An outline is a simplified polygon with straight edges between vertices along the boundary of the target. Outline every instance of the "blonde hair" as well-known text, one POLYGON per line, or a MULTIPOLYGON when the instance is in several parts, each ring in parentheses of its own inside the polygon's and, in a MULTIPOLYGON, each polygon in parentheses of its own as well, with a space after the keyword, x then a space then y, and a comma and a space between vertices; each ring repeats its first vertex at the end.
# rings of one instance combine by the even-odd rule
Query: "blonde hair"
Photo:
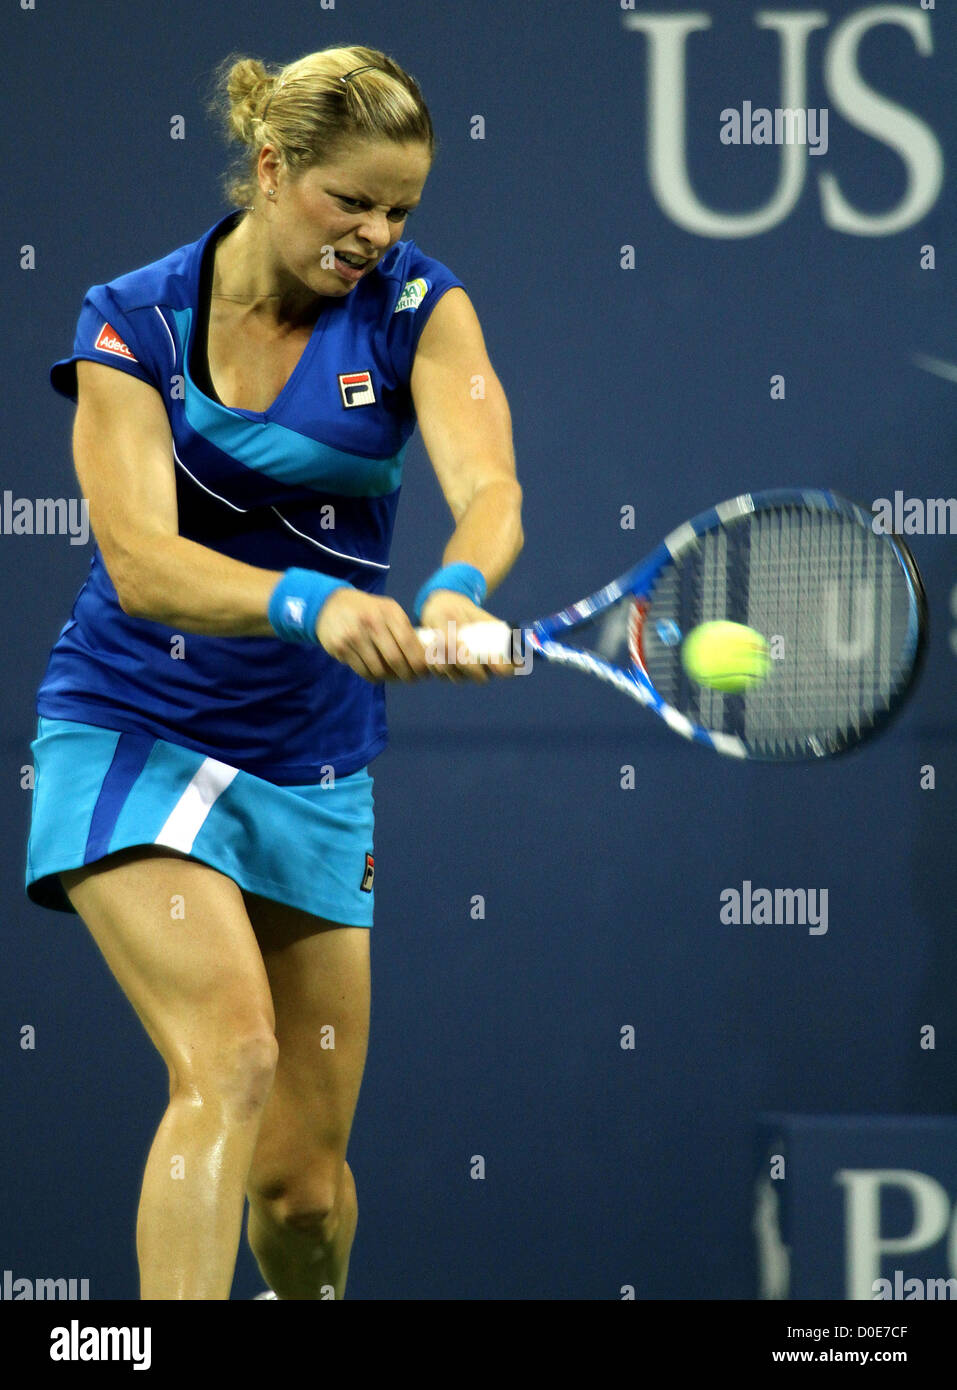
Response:
POLYGON ((383 52, 363 45, 326 48, 271 71, 258 59, 231 54, 218 65, 213 79, 214 93, 208 107, 222 118, 228 140, 238 141, 245 149, 221 180, 227 200, 238 206, 251 206, 258 189, 257 164, 263 145, 273 144, 293 179, 314 165, 328 161, 352 140, 377 139, 424 144, 433 160, 437 145, 431 118, 416 80, 383 52), (341 81, 348 72, 369 65, 367 70, 341 81))

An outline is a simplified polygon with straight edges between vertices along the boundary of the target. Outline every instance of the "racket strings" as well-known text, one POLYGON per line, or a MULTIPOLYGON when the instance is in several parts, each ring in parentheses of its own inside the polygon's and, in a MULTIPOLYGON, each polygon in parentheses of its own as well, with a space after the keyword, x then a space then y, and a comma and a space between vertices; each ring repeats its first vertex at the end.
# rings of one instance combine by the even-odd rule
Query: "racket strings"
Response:
POLYGON ((809 740, 829 749, 852 741, 892 707, 912 665, 912 591, 896 552, 884 538, 840 514, 793 507, 766 509, 704 534, 663 571, 649 597, 643 647, 649 678, 664 699, 699 725, 740 737, 760 755, 785 757, 800 754, 809 740), (684 672, 677 632, 683 636, 700 623, 723 619, 743 623, 762 633, 771 644, 772 664, 767 680, 742 694, 725 694, 694 684, 684 672))

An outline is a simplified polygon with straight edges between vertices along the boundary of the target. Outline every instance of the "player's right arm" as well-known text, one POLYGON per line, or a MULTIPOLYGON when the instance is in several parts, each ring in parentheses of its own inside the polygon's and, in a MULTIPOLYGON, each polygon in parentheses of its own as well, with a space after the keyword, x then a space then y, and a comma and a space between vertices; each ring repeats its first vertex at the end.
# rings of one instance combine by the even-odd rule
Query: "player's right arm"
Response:
MULTIPOLYGON (((225 636, 274 636, 268 617, 269 599, 282 574, 233 559, 179 535, 172 433, 162 398, 152 386, 116 368, 82 359, 77 362, 78 401, 73 434, 74 462, 82 496, 88 500, 90 523, 123 612, 183 631, 225 636)), ((427 671, 422 648, 404 611, 392 600, 350 589, 335 590, 321 610, 319 626, 333 633, 322 641, 331 654, 369 680, 408 679, 427 671)))

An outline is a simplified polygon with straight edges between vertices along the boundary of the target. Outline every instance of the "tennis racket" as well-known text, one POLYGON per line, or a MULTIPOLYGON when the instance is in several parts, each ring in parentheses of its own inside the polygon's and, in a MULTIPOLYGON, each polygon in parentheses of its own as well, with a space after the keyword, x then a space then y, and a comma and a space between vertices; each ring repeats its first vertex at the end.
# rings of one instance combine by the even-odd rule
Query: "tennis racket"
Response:
MULTIPOLYGON (((898 536, 876 532, 872 513, 830 490, 783 489, 742 495, 725 501, 674 529, 646 559, 594 594, 554 614, 513 630, 506 624, 485 622, 459 628, 458 639, 477 660, 538 658, 577 669, 613 685, 659 716, 675 733, 732 757, 774 761, 819 759, 849 751, 884 730, 914 686, 927 640, 927 606, 920 574, 908 547, 898 536), (724 619, 756 629, 770 642, 773 661, 763 682, 741 693, 723 693, 696 683, 686 673, 681 657, 682 641, 697 625, 724 619)), ((443 639, 438 631, 417 629, 426 647, 443 639)))

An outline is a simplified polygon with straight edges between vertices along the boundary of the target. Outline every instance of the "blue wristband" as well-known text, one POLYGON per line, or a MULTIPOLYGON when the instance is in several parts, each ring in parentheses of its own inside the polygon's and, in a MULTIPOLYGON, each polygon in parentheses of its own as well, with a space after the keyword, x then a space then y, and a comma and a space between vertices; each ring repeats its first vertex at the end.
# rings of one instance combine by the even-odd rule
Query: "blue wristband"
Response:
POLYGON ((436 589, 446 589, 461 593, 481 607, 486 594, 487 586, 484 575, 475 567, 463 562, 457 562, 445 566, 435 571, 419 590, 414 601, 413 612, 414 621, 419 624, 421 620, 421 611, 428 596, 436 589))
POLYGON ((287 570, 272 592, 268 607, 268 619, 278 637, 289 642, 311 645, 320 645, 316 632, 316 624, 320 611, 326 600, 336 588, 351 587, 347 581, 336 579, 316 571, 292 568, 287 570))

